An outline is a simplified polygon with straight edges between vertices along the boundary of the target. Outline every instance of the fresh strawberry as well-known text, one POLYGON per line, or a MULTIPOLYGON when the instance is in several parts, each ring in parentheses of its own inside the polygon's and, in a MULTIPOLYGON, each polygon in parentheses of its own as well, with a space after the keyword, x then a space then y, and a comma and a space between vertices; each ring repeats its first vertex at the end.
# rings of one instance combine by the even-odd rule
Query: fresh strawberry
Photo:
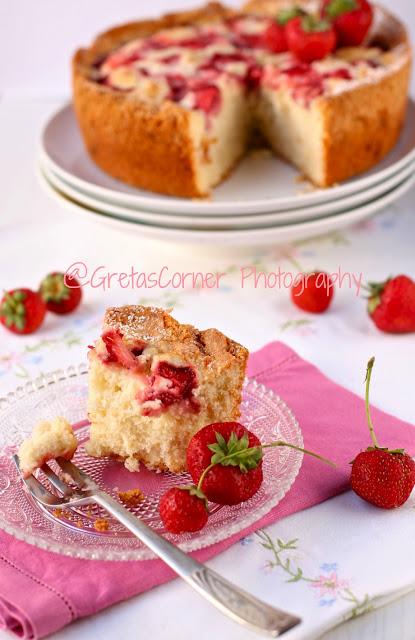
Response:
POLYGON ((262 444, 258 438, 241 424, 236 422, 226 422, 224 423, 214 423, 203 428, 195 434, 188 445, 187 454, 187 468, 199 490, 202 490, 207 499, 220 504, 236 504, 247 500, 253 496, 261 486, 263 478, 262 467, 262 460, 264 449, 271 447, 289 447, 314 456, 330 464, 327 460, 311 452, 280 440, 267 444, 262 444))
POLYGON ((403 505, 409 497, 415 484, 415 463, 409 455, 402 449, 391 450, 387 448, 380 447, 377 440, 370 414, 369 397, 370 378, 374 363, 374 357, 367 364, 366 387, 366 413, 373 446, 358 454, 352 464, 351 479, 351 487, 356 494, 366 501, 380 508, 391 509, 403 505))
POLYGON ((18 334, 29 334, 34 332, 42 325, 46 312, 46 305, 38 293, 26 288, 15 289, 5 293, 0 304, 0 320, 3 325, 12 332, 18 334))
POLYGON ((46 304, 48 310, 54 313, 62 315, 70 313, 78 307, 82 298, 82 289, 77 279, 73 276, 57 272, 53 272, 45 277, 40 284, 39 292, 46 304))
POLYGON ((369 292, 368 307, 368 313, 378 329, 388 333, 408 333, 415 332, 415 282, 405 275, 400 275, 379 283, 369 283, 367 288, 369 292))
POLYGON ((102 356, 102 360, 106 363, 115 363, 125 368, 132 370, 138 370, 140 367, 137 357, 141 355, 145 347, 144 343, 138 343, 131 348, 124 343, 122 333, 117 330, 110 330, 103 333, 101 337, 106 347, 106 353, 102 356))
POLYGON ((287 40, 289 50, 302 62, 310 62, 324 58, 334 50, 336 45, 336 34, 331 24, 325 20, 319 20, 308 14, 307 16, 295 18, 289 21, 285 28, 285 33, 287 40))
POLYGON ((170 488, 160 499, 159 508, 160 515, 165 527, 169 532, 174 533, 192 532, 197 531, 203 528, 207 522, 208 518, 208 510, 205 496, 195 487, 190 485, 170 488))
POLYGON ((291 289, 291 298, 294 304, 301 309, 313 313, 322 313, 330 306, 334 293, 334 283, 327 273, 320 271, 302 274, 297 277, 291 289))
POLYGON ((332 21, 334 28, 336 32, 339 46, 357 46, 361 45, 365 38, 373 21, 373 10, 371 4, 366 0, 323 0, 321 11, 321 15, 325 18, 332 21))
POLYGON ((202 475, 210 465, 214 465, 206 475, 200 487, 209 500, 221 504, 236 504, 247 500, 257 492, 263 480, 262 467, 262 453, 261 444, 258 438, 241 424, 234 422, 216 423, 206 426, 195 434, 188 445, 187 454, 187 468, 194 482, 198 484, 202 475), (224 461, 225 457, 231 454, 234 456, 228 462, 224 461))
MULTIPOLYGON (((160 516, 167 530, 173 533, 181 533, 201 530, 208 520, 207 499, 222 504, 232 505, 247 500, 258 491, 263 479, 262 470, 263 448, 278 446, 287 446, 306 453, 312 453, 280 440, 263 446, 256 436, 237 422, 212 424, 200 430, 190 441, 187 451, 187 466, 195 484, 171 488, 162 497, 159 504, 160 516)), ((311 454, 324 461, 331 463, 315 454, 311 454)))
POLYGON ((274 53, 279 53, 284 52, 288 50, 288 46, 284 26, 283 26, 277 22, 273 21, 266 29, 263 34, 261 40, 260 44, 265 48, 270 51, 274 53))

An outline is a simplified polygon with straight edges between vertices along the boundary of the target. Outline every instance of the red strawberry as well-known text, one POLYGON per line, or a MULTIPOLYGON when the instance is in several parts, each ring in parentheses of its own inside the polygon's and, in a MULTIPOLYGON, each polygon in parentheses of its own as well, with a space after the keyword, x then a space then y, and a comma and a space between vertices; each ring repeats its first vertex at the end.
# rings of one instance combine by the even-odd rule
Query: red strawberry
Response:
POLYGON ((137 357, 140 356, 145 347, 144 343, 139 343, 132 348, 130 348, 124 343, 122 333, 116 330, 110 330, 101 335, 101 337, 106 347, 106 353, 102 358, 105 363, 116 363, 128 369, 134 370, 138 370, 140 367, 137 357))
POLYGON ((339 46, 358 46, 362 44, 368 32, 373 20, 373 8, 367 0, 323 0, 321 12, 322 16, 332 21, 336 32, 339 46))
POLYGON ((295 18, 289 21, 285 28, 285 33, 287 40, 289 50, 302 62, 310 62, 324 58, 334 50, 336 45, 336 34, 333 28, 329 22, 325 20, 318 20, 308 14, 307 16, 295 18))
POLYGON ((242 425, 235 422, 215 423, 203 428, 195 434, 188 445, 187 454, 187 467, 195 484, 199 483, 202 475, 210 465, 215 464, 206 474, 200 487, 209 500, 221 504, 236 504, 247 500, 257 492, 263 480, 262 469, 262 452, 260 440, 242 425), (238 450, 241 455, 235 455, 233 459, 224 465, 220 464, 228 454, 237 454, 238 450), (248 448, 252 450, 247 453, 248 448))
POLYGON ((170 488, 161 498, 159 505, 160 516, 166 529, 172 533, 178 533, 198 531, 204 527, 208 519, 208 514, 206 498, 196 487, 190 485, 170 488))
POLYGON ((53 272, 45 277, 40 284, 39 292, 46 304, 48 310, 54 313, 62 315, 70 313, 78 307, 82 298, 82 290, 80 284, 77 279, 73 276, 58 272, 53 272))
POLYGON ((400 275, 379 283, 369 283, 368 287, 369 293, 368 308, 368 312, 378 329, 390 333, 406 333, 415 332, 415 282, 405 275, 400 275))
POLYGON ((374 363, 374 358, 368 361, 366 380, 366 413, 373 446, 358 454, 352 464, 351 479, 351 487, 356 494, 366 501, 380 508, 391 509, 403 505, 409 497, 415 484, 415 463, 409 455, 402 449, 390 450, 379 446, 374 430, 370 415, 369 398, 369 390, 371 374, 374 363))
POLYGON ((34 332, 42 325, 46 312, 46 305, 39 294, 29 289, 24 288, 22 289, 16 289, 5 293, 0 304, 0 320, 3 325, 12 332, 18 334, 29 334, 34 332))
POLYGON ((270 51, 274 53, 279 53, 284 52, 288 50, 288 46, 285 33, 285 30, 283 26, 277 22, 273 21, 267 28, 264 32, 262 36, 260 44, 270 51))
POLYGON ((203 428, 193 436, 188 446, 187 453, 187 468, 199 490, 202 490, 207 499, 220 504, 236 504, 247 500, 253 496, 261 486, 263 478, 262 469, 262 460, 264 448, 286 446, 312 455, 329 464, 333 463, 318 455, 281 440, 266 444, 262 444, 256 436, 237 421, 224 423, 214 423, 203 428))
POLYGON ((313 313, 322 313, 330 306, 334 293, 334 283, 327 273, 320 271, 302 274, 297 277, 294 284, 291 289, 291 298, 294 304, 301 309, 313 313))

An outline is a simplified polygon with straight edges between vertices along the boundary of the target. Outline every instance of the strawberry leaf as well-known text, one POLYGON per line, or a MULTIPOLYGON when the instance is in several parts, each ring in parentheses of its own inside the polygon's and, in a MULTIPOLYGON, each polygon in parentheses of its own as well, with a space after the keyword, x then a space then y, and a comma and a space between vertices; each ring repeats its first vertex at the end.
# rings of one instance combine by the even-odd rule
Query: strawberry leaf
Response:
POLYGON ((232 432, 227 443, 221 434, 216 431, 216 438, 217 442, 212 444, 208 445, 209 450, 212 451, 211 464, 220 464, 223 466, 231 466, 238 467, 243 474, 257 467, 263 456, 262 447, 249 447, 249 438, 247 433, 244 433, 242 437, 238 438, 235 432, 232 432))
POLYGON ((326 6, 326 11, 328 16, 333 19, 345 13, 355 10, 359 8, 359 6, 355 0, 333 0, 326 6))
POLYGON ((280 11, 277 17, 277 23, 282 26, 285 26, 288 22, 297 17, 303 16, 305 15, 305 11, 299 7, 295 6, 293 7, 285 8, 280 11))

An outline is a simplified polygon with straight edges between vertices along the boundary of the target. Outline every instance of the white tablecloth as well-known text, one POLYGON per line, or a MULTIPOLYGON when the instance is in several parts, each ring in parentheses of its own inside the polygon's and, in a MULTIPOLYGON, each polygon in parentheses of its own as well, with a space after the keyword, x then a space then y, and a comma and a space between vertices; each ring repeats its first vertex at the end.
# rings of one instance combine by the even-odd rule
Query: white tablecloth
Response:
MULTIPOLYGON (((86 345, 97 335, 104 308, 115 303, 150 303, 173 308, 177 319, 203 327, 216 326, 253 350, 274 339, 283 340, 322 369, 329 376, 354 391, 362 394, 364 366, 369 356, 377 355, 371 398, 379 407, 415 424, 413 393, 415 342, 413 336, 390 336, 379 333, 368 318, 362 293, 358 297, 355 285, 349 289, 347 275, 330 311, 320 317, 303 314, 290 303, 288 290, 241 285, 241 269, 256 268, 258 273, 282 270, 296 274, 298 262, 305 270, 317 268, 362 277, 364 281, 379 280, 400 272, 415 276, 413 190, 399 202, 370 220, 344 232, 267 252, 217 254, 143 243, 139 237, 118 233, 70 215, 46 197, 38 185, 35 173, 36 147, 41 123, 60 104, 56 100, 13 98, 0 102, 2 217, 0 223, 0 286, 3 290, 22 285, 35 288, 47 271, 62 270, 79 261, 86 264, 90 272, 100 266, 107 272, 127 271, 132 267, 141 272, 158 271, 165 265, 170 272, 217 271, 226 273, 218 290, 189 289, 161 290, 85 287, 82 310, 65 318, 49 315, 40 332, 24 338, 0 331, 0 396, 33 376, 85 360, 86 345)), ((301 615, 306 623, 291 634, 293 638, 319 636, 327 628, 347 618, 402 594, 415 584, 412 544, 415 533, 414 500, 392 515, 370 508, 349 493, 325 504, 293 516, 267 529, 275 549, 264 549, 256 535, 245 540, 209 563, 223 574, 269 601, 301 615), (306 579, 286 583, 299 568, 306 579), (278 538, 284 543, 297 539, 290 549, 278 549, 278 538)), ((194 638, 196 631, 200 639, 225 636, 232 640, 253 637, 214 611, 178 580, 58 633, 56 638, 127 638, 132 634, 164 640, 171 637, 194 638), (195 627, 203 616, 210 624, 195 627)), ((356 622, 330 637, 351 637, 404 638, 403 620, 412 620, 409 613, 399 616, 392 610, 390 623, 380 622, 382 614, 356 622), (379 625, 391 624, 388 635, 379 625)))

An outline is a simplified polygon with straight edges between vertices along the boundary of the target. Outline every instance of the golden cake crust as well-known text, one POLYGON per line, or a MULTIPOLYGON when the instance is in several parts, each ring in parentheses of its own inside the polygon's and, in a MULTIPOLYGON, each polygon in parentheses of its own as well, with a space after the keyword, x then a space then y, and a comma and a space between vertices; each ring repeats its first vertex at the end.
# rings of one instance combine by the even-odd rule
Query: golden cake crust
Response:
POLYGON ((170 101, 165 101, 160 105, 153 105, 132 95, 119 94, 89 79, 90 66, 99 56, 104 55, 132 39, 149 36, 159 30, 177 26, 199 24, 221 20, 234 13, 218 3, 213 2, 198 10, 169 14, 158 19, 128 23, 112 29, 100 35, 88 49, 80 49, 75 53, 72 64, 74 108, 88 152, 97 165, 112 176, 130 184, 159 193, 187 197, 197 197, 209 195, 199 191, 196 179, 193 155, 194 151, 190 135, 190 112, 170 101))
POLYGON ((212 375, 224 370, 233 365, 235 360, 239 361, 241 370, 245 370, 248 354, 248 350, 216 329, 212 328, 201 331, 190 325, 180 323, 172 317, 168 311, 160 308, 135 305, 122 306, 107 309, 103 324, 104 330, 111 329, 119 330, 127 343, 142 340, 150 344, 153 340, 157 340, 158 348, 170 354, 192 361, 198 360, 202 362, 204 367, 212 368, 212 375))
MULTIPOLYGON (((136 93, 118 93, 89 79, 92 64, 99 57, 135 38, 146 37, 164 28, 218 21, 237 13, 217 3, 211 3, 198 10, 169 14, 157 20, 134 22, 114 28, 100 35, 88 49, 79 49, 74 56, 72 66, 74 108, 88 152, 96 164, 113 177, 132 185, 163 194, 186 197, 204 197, 210 194, 201 191, 197 181, 194 151, 191 136, 191 124, 192 112, 168 100, 156 105, 139 98, 136 93)), ((391 63, 383 76, 374 82, 365 82, 336 95, 316 98, 324 123, 324 142, 323 164, 318 186, 329 186, 369 169, 382 159, 396 144, 405 117, 412 56, 406 29, 400 21, 384 9, 376 8, 383 20, 379 30, 374 36, 376 43, 385 44, 392 48, 390 52, 391 63)), ((251 0, 243 10, 261 14, 275 13, 279 5, 286 4, 286 0, 251 0)))

